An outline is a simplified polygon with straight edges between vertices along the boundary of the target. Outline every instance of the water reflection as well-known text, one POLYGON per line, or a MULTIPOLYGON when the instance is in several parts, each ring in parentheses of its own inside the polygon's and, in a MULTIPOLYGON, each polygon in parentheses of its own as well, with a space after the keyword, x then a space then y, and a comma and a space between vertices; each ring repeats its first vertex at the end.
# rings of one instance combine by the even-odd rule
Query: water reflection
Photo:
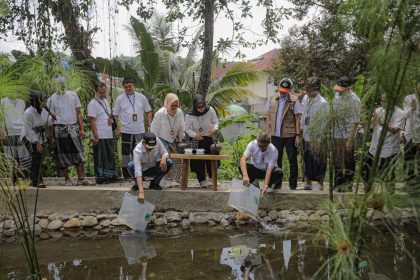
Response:
MULTIPOLYGON (((144 233, 134 232, 125 232, 120 235, 119 238, 120 243, 124 251, 127 261, 129 265, 139 265, 140 271, 141 271, 139 279, 146 280, 148 260, 153 258, 157 256, 156 250, 152 245, 147 242, 147 237, 144 233)), ((131 279, 127 277, 124 278, 122 267, 121 266, 120 273, 120 279, 131 279)))

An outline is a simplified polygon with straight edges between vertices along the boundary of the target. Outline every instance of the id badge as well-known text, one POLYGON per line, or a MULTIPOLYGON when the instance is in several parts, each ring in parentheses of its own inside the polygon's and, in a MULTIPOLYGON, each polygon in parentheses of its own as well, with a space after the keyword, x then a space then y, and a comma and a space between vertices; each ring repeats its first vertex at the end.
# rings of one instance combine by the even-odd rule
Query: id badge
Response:
POLYGON ((108 118, 107 122, 108 124, 108 126, 112 126, 113 122, 112 118, 108 118))
POLYGON ((310 121, 310 117, 306 117, 304 122, 306 126, 308 126, 310 121))
POLYGON ((137 115, 135 112, 132 116, 132 120, 135 121, 137 121, 137 115))

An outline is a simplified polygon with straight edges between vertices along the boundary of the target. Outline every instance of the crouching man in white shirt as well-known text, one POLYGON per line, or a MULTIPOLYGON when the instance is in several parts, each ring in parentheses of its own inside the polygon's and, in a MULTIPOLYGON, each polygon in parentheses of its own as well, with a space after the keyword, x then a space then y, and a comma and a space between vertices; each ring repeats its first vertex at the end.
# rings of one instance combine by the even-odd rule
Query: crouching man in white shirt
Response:
POLYGON ((244 185, 248 185, 250 183, 256 185, 255 180, 258 179, 264 179, 264 185, 262 191, 263 196, 267 192, 273 192, 274 188, 281 187, 283 172, 277 165, 278 152, 274 145, 270 143, 270 135, 266 132, 262 132, 257 139, 249 143, 240 161, 240 171, 243 177, 242 179, 244 185), (252 157, 252 163, 247 163, 248 158, 252 157))
POLYGON ((144 191, 142 178, 145 176, 154 176, 150 183, 149 189, 162 190, 159 184, 162 179, 170 170, 173 164, 171 159, 168 158, 169 156, 167 151, 161 141, 156 136, 154 133, 146 132, 143 136, 143 140, 139 143, 136 146, 133 153, 133 161, 128 163, 128 171, 131 176, 136 178, 135 185, 130 189, 133 191, 139 190, 139 199, 144 201, 144 191))

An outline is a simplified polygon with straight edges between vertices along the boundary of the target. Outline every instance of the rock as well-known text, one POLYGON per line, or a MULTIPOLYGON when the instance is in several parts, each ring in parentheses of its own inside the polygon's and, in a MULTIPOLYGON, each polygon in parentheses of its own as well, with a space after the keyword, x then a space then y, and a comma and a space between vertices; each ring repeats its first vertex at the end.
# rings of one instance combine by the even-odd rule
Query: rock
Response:
POLYGON ((308 217, 309 222, 310 221, 311 222, 320 221, 321 219, 321 217, 319 213, 317 212, 316 212, 312 214, 308 217))
POLYGON ((116 214, 109 214, 108 217, 110 219, 114 219, 118 217, 118 215, 116 214))
POLYGON ((224 214, 223 219, 224 219, 230 222, 234 222, 235 221, 235 217, 236 213, 232 212, 230 213, 224 214))
POLYGON ((401 219, 409 219, 410 217, 410 213, 407 211, 403 210, 401 213, 401 219))
POLYGON ((290 214, 286 216, 286 218, 287 222, 292 223, 296 222, 298 221, 298 217, 297 216, 293 214, 290 214))
POLYGON ((16 228, 15 226, 15 222, 12 220, 7 220, 3 222, 3 226, 4 230, 14 229, 16 228))
POLYGON ((379 211, 375 211, 372 217, 373 222, 374 221, 376 220, 380 220, 384 219, 384 215, 385 216, 383 212, 379 211))
POLYGON ((104 214, 101 214, 96 217, 98 221, 100 221, 108 218, 108 215, 104 214))
POLYGON ((279 212, 278 213, 278 218, 280 218, 285 219, 290 213, 290 211, 288 210, 283 210, 279 212))
POLYGON ((265 216, 262 220, 267 223, 272 222, 272 218, 269 216, 265 216))
POLYGON ((248 221, 250 218, 250 216, 249 216, 243 212, 240 212, 240 211, 236 213, 236 220, 241 221, 248 221))
POLYGON ((321 216, 325 215, 328 213, 324 210, 317 210, 316 213, 317 211, 320 215, 321 216))
POLYGON ((374 212, 374 210, 372 209, 368 209, 367 214, 366 212, 366 217, 368 220, 371 216, 372 218, 372 216, 374 212))
POLYGON ((117 226, 125 225, 122 221, 117 218, 116 218, 111 221, 111 225, 116 226, 117 226))
POLYGON ((49 214, 44 214, 40 213, 42 214, 37 214, 37 217, 40 219, 48 219, 49 214))
POLYGON ((209 219, 214 221, 218 223, 223 219, 223 215, 222 213, 218 213, 212 212, 210 213, 209 214, 209 219))
POLYGON ((63 230, 63 234, 66 236, 72 237, 75 238, 80 236, 80 231, 76 230, 78 231, 69 230, 65 230, 64 232, 63 230))
POLYGON ((96 231, 92 231, 88 230, 90 231, 84 231, 84 235, 89 238, 90 238, 94 237, 98 235, 98 232, 96 231))
POLYGON ((48 220, 51 221, 58 220, 59 218, 60 217, 56 214, 51 214, 48 216, 48 220))
POLYGON ((281 218, 279 218, 275 220, 276 225, 277 224, 281 224, 282 225, 286 223, 286 220, 281 218))
POLYGON ((107 227, 111 225, 111 224, 110 220, 106 219, 107 220, 102 220, 100 221, 100 225, 103 227, 107 227))
MULTIPOLYGON (((29 224, 32 225, 34 224, 34 215, 31 215, 28 219, 29 224)), ((40 219, 37 217, 35 217, 35 224, 39 222, 40 219)))
POLYGON ((200 224, 204 223, 208 223, 209 219, 209 213, 205 212, 197 212, 195 213, 190 213, 189 215, 189 219, 191 223, 200 224))
POLYGON ((63 222, 60 220, 57 219, 52 221, 48 224, 47 229, 48 230, 58 230, 63 226, 63 222))
POLYGON ((155 225, 158 226, 162 226, 167 224, 167 221, 165 217, 159 217, 161 218, 157 218, 155 221, 155 225))
POLYGON ((307 221, 308 219, 308 215, 304 212, 302 212, 298 214, 297 217, 299 221, 307 221))
POLYGON ((272 220, 276 220, 278 216, 278 212, 275 210, 271 210, 268 214, 268 215, 271 219, 272 220))
POLYGON ((248 221, 244 220, 236 220, 235 223, 237 225, 244 225, 248 224, 248 221))
POLYGON ((189 217, 189 213, 185 211, 184 211, 180 213, 181 218, 183 218, 184 219, 189 217))
POLYGON ((92 227, 97 225, 98 223, 97 218, 93 216, 86 216, 82 221, 82 226, 85 227, 92 227))
POLYGON ((181 216, 178 212, 174 211, 167 211, 164 215, 164 216, 169 223, 174 222, 180 222, 182 220, 181 216))
POLYGON ((101 230, 102 228, 102 226, 101 225, 97 225, 92 228, 95 230, 101 230))
POLYGON ((160 212, 154 212, 154 215, 158 218, 165 215, 163 214, 165 213, 160 212))
POLYGON ((44 232, 41 232, 39 236, 41 240, 42 239, 49 239, 50 237, 48 233, 43 231, 44 232))
POLYGON ((42 230, 40 226, 37 224, 36 223, 33 229, 33 230, 35 234, 35 235, 39 234, 42 230))
POLYGON ((49 222, 48 219, 43 218, 38 222, 39 226, 43 229, 47 229, 45 228, 47 227, 49 222))
POLYGON ((230 222, 224 218, 220 221, 220 224, 221 226, 226 227, 230 225, 230 222))
POLYGON ((173 222, 171 222, 167 224, 168 229, 169 228, 173 228, 177 227, 177 223, 173 222))
POLYGON ((218 223, 214 222, 216 221, 210 220, 209 219, 208 224, 211 228, 212 227, 216 225, 218 223))
POLYGON ((64 225, 63 227, 67 229, 68 228, 77 228, 81 227, 81 223, 79 219, 77 218, 70 218, 64 225))
POLYGON ((4 232, 3 231, 3 222, 0 222, 0 233, 4 232))
POLYGON ((110 229, 108 228, 104 228, 106 229, 102 229, 99 233, 99 234, 104 235, 108 234, 110 231, 110 229))
POLYGON ((4 236, 14 236, 15 234, 15 229, 6 229, 8 230, 4 230, 3 233, 4 236))
POLYGON ((258 216, 261 218, 265 218, 263 217, 267 216, 267 212, 265 210, 261 209, 259 210, 258 211, 258 216))
POLYGON ((60 231, 53 231, 49 232, 50 237, 57 239, 61 238, 63 237, 63 233, 60 231))
POLYGON ((328 215, 324 215, 321 217, 321 221, 325 222, 329 221, 329 216, 328 215))
POLYGON ((189 228, 191 224, 190 220, 186 219, 183 219, 180 224, 182 227, 182 228, 187 229, 189 228))

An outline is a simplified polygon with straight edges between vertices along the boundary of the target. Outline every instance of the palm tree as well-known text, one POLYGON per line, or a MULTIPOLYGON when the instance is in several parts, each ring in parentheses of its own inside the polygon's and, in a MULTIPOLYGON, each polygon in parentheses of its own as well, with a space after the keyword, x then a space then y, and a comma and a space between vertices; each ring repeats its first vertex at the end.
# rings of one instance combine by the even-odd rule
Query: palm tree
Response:
POLYGON ((10 13, 10 9, 6 1, 7 0, 0 0, 0 18, 8 16, 10 13))

